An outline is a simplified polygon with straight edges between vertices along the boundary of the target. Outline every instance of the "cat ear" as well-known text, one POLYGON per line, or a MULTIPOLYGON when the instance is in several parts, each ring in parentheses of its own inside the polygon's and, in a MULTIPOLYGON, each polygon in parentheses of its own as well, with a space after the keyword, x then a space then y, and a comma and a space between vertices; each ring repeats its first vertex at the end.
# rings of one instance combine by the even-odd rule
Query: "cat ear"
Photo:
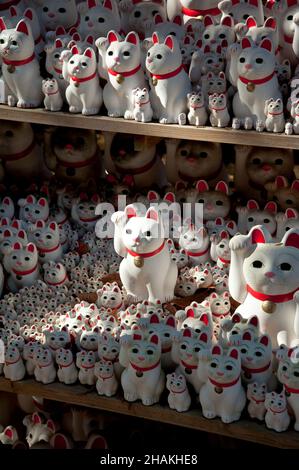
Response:
POLYGON ((247 18, 246 22, 246 26, 250 29, 254 27, 257 27, 257 23, 254 17, 251 16, 247 18))
MULTIPOLYGON (((178 25, 181 26, 182 26, 182 20, 181 16, 177 15, 173 18, 173 23, 178 25)), ((191 26, 191 31, 189 27, 187 28, 187 32, 193 32, 193 30, 192 25, 188 25, 191 26)))
POLYGON ((149 191, 147 195, 147 199, 151 202, 158 201, 160 198, 159 194, 155 191, 151 190, 152 191, 149 191))
POLYGON ((158 335, 154 334, 152 337, 151 335, 150 342, 157 345, 159 343, 159 339, 158 335))
POLYGON ((93 49, 89 48, 87 48, 84 53, 84 57, 85 56, 91 59, 95 57, 95 53, 94 53, 93 49))
POLYGON ((222 349, 219 345, 215 345, 212 349, 212 354, 215 355, 221 355, 222 353, 222 349))
MULTIPOLYGON (((18 237, 24 239, 26 238, 26 234, 24 230, 20 230, 18 233, 18 237)), ((5 237, 5 234, 4 235, 5 237)))
POLYGON ((110 45, 113 42, 119 42, 120 37, 119 36, 115 31, 111 30, 108 34, 107 38, 110 45))
POLYGON ((242 320, 242 316, 238 313, 234 313, 232 316, 232 322, 235 323, 240 323, 242 320))
POLYGON ((175 319, 173 315, 170 315, 167 319, 165 324, 170 327, 173 328, 177 327, 176 326, 175 321, 175 319))
POLYGON ((42 423, 41 416, 36 412, 35 411, 32 415, 31 419, 34 424, 40 424, 42 423))
POLYGON ((61 38, 60 40, 59 38, 55 40, 55 48, 62 48, 63 46, 63 42, 62 44, 61 38))
POLYGON ((208 337, 206 333, 204 332, 202 333, 201 333, 198 339, 203 342, 206 343, 208 342, 208 337))
POLYGON ((259 45, 259 47, 267 50, 270 52, 272 52, 273 46, 271 40, 267 38, 265 38, 259 45))
POLYGON ((186 313, 188 319, 189 318, 195 318, 195 314, 193 309, 191 308, 189 308, 186 313))
POLYGON ((291 186, 291 189, 297 191, 299 191, 299 180, 294 180, 291 186))
POLYGON ((247 331, 243 334, 242 339, 242 340, 247 341, 252 341, 252 336, 250 332, 248 331, 247 331))
POLYGON ((113 6, 111 0, 104 0, 103 5, 104 8, 111 10, 113 9, 113 6))
POLYGON ((146 216, 144 216, 148 219, 151 219, 156 221, 157 223, 159 220, 159 216, 157 211, 153 208, 149 208, 146 213, 146 216))
POLYGON ((208 183, 204 180, 199 180, 196 184, 196 188, 198 192, 204 192, 209 191, 209 188, 208 183))
POLYGON ((28 27, 25 21, 23 20, 21 20, 17 25, 16 27, 16 31, 19 32, 20 32, 28 36, 29 36, 29 32, 28 27))
POLYGON ((130 43, 134 45, 137 45, 139 41, 139 37, 138 37, 137 33, 132 31, 133 32, 131 32, 126 36, 125 41, 130 43))
POLYGON ((183 337, 187 337, 191 338, 192 336, 191 330, 189 328, 185 328, 183 332, 183 337))
POLYGON ((97 5, 96 0, 88 0, 87 4, 89 9, 95 8, 97 5))
POLYGON ((232 348, 234 349, 231 349, 229 353, 229 357, 233 357, 231 358, 238 360, 239 356, 239 353, 237 349, 236 348, 232 348))
POLYGON ((0 29, 1 33, 2 31, 7 29, 6 25, 5 24, 4 20, 1 16, 0 21, 0 29))
POLYGON ((265 335, 261 336, 261 337, 259 341, 260 343, 267 347, 269 344, 269 342, 270 340, 268 335, 265 335))
POLYGON ((26 202, 30 204, 34 203, 35 201, 35 197, 32 195, 28 195, 26 199, 26 202))
POLYGON ((27 8, 24 13, 24 17, 28 18, 31 22, 33 19, 33 10, 31 8, 27 8))
POLYGON ((246 36, 245 38, 243 38, 241 43, 242 49, 244 49, 251 48, 252 46, 251 42, 250 41, 246 36))
POLYGON ((76 55, 79 54, 79 50, 78 50, 77 46, 73 46, 71 50, 72 55, 76 55))
POLYGON ((159 44, 159 38, 157 33, 155 31, 152 35, 152 40, 153 44, 159 44))
POLYGON ((36 251, 36 247, 33 243, 29 243, 26 247, 26 251, 31 252, 29 253, 34 253, 36 251))
POLYGON ((229 235, 227 231, 223 230, 220 232, 220 238, 223 239, 229 239, 229 235))
POLYGON ((267 242, 263 227, 262 229, 262 226, 255 226, 257 227, 253 227, 250 232, 251 238, 251 242, 254 244, 263 243, 263 244, 267 242))
POLYGON ((174 45, 173 36, 169 35, 170 36, 167 36, 164 42, 164 43, 167 47, 173 51, 174 47, 174 45))
POLYGON ((49 228, 54 231, 56 231, 58 227, 56 222, 52 221, 54 222, 52 222, 49 224, 49 228))
POLYGON ((14 243, 13 248, 15 250, 21 250, 22 248, 21 244, 19 242, 15 242, 17 243, 14 243))
POLYGON ((13 439, 13 430, 12 426, 7 426, 4 431, 4 435, 9 439, 13 439))
POLYGON ((191 44, 192 40, 192 39, 191 37, 187 35, 188 36, 185 36, 183 43, 184 45, 188 45, 191 44))
POLYGON ((167 192, 164 197, 163 199, 166 201, 173 203, 175 202, 175 196, 173 192, 167 192))
POLYGON ((287 179, 283 176, 277 176, 275 180, 275 184, 277 189, 284 188, 288 187, 288 183, 287 179))
POLYGON ((44 207, 47 205, 47 200, 44 198, 40 198, 37 202, 38 205, 44 207))
POLYGON ((16 17, 17 15, 17 11, 15 7, 13 6, 12 5, 9 9, 9 10, 11 17, 16 17))
POLYGON ((224 194, 228 195, 229 190, 228 187, 227 183, 223 181, 219 181, 216 186, 215 189, 215 191, 223 192, 224 194))
POLYGON ((159 318, 157 314, 153 314, 152 316, 151 314, 150 320, 150 324, 158 324, 160 323, 159 318))
POLYGON ((204 323, 207 327, 209 324, 209 318, 208 314, 204 313, 200 316, 200 321, 204 323))
POLYGON ((261 0, 249 0, 249 4, 257 8, 259 7, 259 1, 261 0))
POLYGON ((274 30, 276 30, 277 26, 277 23, 274 17, 268 17, 265 22, 264 25, 264 27, 270 28, 274 30))
POLYGON ((224 16, 221 20, 221 24, 228 27, 232 28, 234 26, 234 22, 232 17, 229 15, 224 16))
POLYGON ((207 14, 204 18, 204 26, 207 27, 213 25, 214 25, 214 21, 212 17, 208 15, 207 14))
POLYGON ((137 214, 135 208, 131 205, 128 206, 127 205, 124 212, 127 218, 129 219, 133 217, 137 217, 137 214))
POLYGON ((134 333, 133 338, 134 341, 138 341, 142 340, 142 336, 140 334, 134 333))
POLYGON ((299 218, 298 213, 295 209, 289 208, 288 208, 285 213, 286 218, 289 219, 297 219, 299 218))
POLYGON ((45 224, 46 223, 42 220, 37 220, 35 225, 37 229, 38 228, 44 228, 45 224))
POLYGON ((89 35, 85 38, 85 42, 91 45, 94 45, 94 37, 92 35, 89 35))
MULTIPOLYGON (((64 27, 62 26, 58 26, 56 29, 55 33, 56 37, 58 36, 62 36, 66 35, 66 31, 64 27)), ((73 34, 70 30, 69 34, 71 35, 73 34)))
POLYGON ((293 247, 299 249, 299 230, 297 229, 291 229, 285 234, 281 242, 283 245, 293 247))
POLYGON ((248 325, 251 325, 257 328, 258 328, 259 324, 259 321, 257 316, 255 315, 251 317, 248 321, 248 325))
POLYGON ((273 214, 276 214, 277 212, 277 204, 273 201, 269 201, 264 208, 264 210, 265 210, 273 214))

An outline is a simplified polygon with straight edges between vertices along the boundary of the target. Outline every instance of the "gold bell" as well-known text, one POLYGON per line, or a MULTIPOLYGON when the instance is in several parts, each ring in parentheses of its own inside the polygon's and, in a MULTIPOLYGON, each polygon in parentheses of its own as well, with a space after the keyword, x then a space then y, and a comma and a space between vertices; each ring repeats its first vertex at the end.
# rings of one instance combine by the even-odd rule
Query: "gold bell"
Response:
POLYGON ((134 258, 134 265, 139 268, 142 268, 144 264, 144 259, 140 256, 138 256, 134 258))
POLYGON ((16 69, 15 66, 11 65, 10 64, 7 68, 7 71, 10 73, 14 73, 16 69))
POLYGON ((255 89, 255 84, 251 82, 250 81, 247 85, 247 91, 249 92, 253 92, 255 89))
POLYGON ((119 73, 116 77, 116 80, 118 84, 119 84, 123 83, 124 79, 124 77, 120 74, 119 73))
POLYGON ((158 83, 158 79, 154 77, 153 76, 152 81, 153 86, 157 86, 158 83))
POLYGON ((80 84, 78 83, 80 82, 74 82, 74 86, 77 88, 78 88, 80 84))
POLYGON ((274 302, 267 300, 262 302, 262 308, 265 313, 271 314, 275 312, 276 308, 276 304, 274 302))

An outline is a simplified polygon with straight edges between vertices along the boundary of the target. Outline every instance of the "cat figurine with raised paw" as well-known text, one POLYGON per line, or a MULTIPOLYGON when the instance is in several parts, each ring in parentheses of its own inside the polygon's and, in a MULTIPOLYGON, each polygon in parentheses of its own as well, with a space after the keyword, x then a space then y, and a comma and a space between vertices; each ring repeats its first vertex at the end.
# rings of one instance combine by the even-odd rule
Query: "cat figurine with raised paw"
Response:
POLYGON ((183 412, 187 411, 190 407, 191 403, 191 398, 188 389, 185 377, 182 375, 177 375, 175 372, 166 376, 167 380, 166 387, 169 391, 168 400, 169 407, 179 412, 183 412))

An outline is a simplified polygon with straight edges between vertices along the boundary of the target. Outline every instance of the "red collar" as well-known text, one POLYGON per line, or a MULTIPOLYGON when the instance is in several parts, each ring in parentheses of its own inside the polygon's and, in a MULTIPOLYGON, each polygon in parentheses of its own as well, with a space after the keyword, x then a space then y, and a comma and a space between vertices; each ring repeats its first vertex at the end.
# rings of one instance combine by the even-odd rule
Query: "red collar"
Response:
POLYGON ((261 293, 254 290, 248 285, 247 286, 247 292, 249 293, 255 298, 259 300, 264 301, 268 300, 273 302, 276 303, 282 303, 287 302, 293 299, 294 294, 298 291, 299 288, 292 292, 286 294, 274 295, 261 293))
POLYGON ((193 370, 197 369, 198 366, 196 365, 191 365, 187 363, 182 360, 181 361, 181 366, 182 364, 185 368, 193 370))
POLYGON ((0 155, 1 159, 5 160, 6 161, 16 161, 21 159, 27 156, 31 153, 34 148, 36 144, 36 142, 34 139, 29 146, 27 148, 20 152, 13 154, 2 154, 0 155))
POLYGON ((130 364, 133 368, 134 369, 140 372, 146 372, 154 369, 160 365, 160 358, 159 361, 153 365, 149 367, 143 368, 136 365, 130 362, 130 364))
POLYGON ((97 150, 96 148, 94 155, 88 159, 83 161, 76 162, 64 161, 58 158, 57 155, 55 155, 60 165, 66 168, 81 168, 89 165, 95 162, 97 158, 97 150))
POLYGON ((59 282, 55 283, 53 283, 49 281, 47 283, 48 285, 53 286, 57 286, 61 285, 68 280, 67 274, 66 274, 63 280, 59 282))
POLYGON ((103 356, 104 361, 109 362, 111 362, 113 364, 119 362, 119 358, 117 357, 114 359, 110 359, 103 356))
POLYGON ((263 400, 258 400, 253 397, 253 396, 249 399, 252 400, 257 404, 264 403, 265 403, 265 399, 263 400))
POLYGON ((159 74, 161 75, 151 73, 150 76, 158 80, 162 80, 166 79, 171 78, 179 74, 183 69, 183 65, 181 64, 178 68, 171 72, 164 74, 159 74))
POLYGON ((268 113, 269 115, 274 116, 282 115, 283 113, 283 111, 279 113, 268 113))
POLYGON ((62 70, 55 67, 54 66, 54 71, 60 75, 62 74, 62 70))
POLYGON ((47 248, 38 248, 39 253, 50 253, 56 251, 61 246, 59 242, 59 244, 53 248, 45 249, 47 248))
POLYGON ((20 2, 20 0, 9 0, 11 1, 7 1, 0 4, 0 11, 2 11, 10 8, 11 6, 15 6, 19 4, 20 2))
POLYGON ((195 109, 201 109, 205 107, 204 105, 198 106, 190 105, 190 108, 195 109))
POLYGON ((96 71, 91 75, 89 76, 84 78, 80 78, 75 76, 70 76, 70 79, 74 81, 74 82, 81 83, 91 80, 96 77, 97 73, 96 71))
POLYGON ((149 162, 143 166, 135 169, 126 169, 122 168, 116 164, 115 163, 115 168, 117 172, 124 175, 128 175, 132 176, 136 175, 141 174, 151 169, 154 165, 156 161, 156 154, 155 157, 149 162))
POLYGON ((46 96, 51 96, 56 94, 59 93, 59 89, 58 88, 55 92, 51 93, 46 93, 45 92, 46 96))
POLYGON ((209 9, 203 10, 199 10, 189 9, 182 6, 182 8, 181 10, 184 15, 191 17, 206 16, 206 15, 217 16, 221 14, 221 11, 217 7, 209 9))
POLYGON ((63 364, 59 364, 59 369, 66 368, 70 366, 74 363, 73 359, 69 364, 65 365, 63 364))
POLYGON ((12 61, 7 59, 4 57, 2 57, 3 63, 7 65, 11 65, 15 67, 25 65, 31 62, 35 59, 35 55, 34 52, 31 56, 25 59, 21 60, 16 60, 12 61))
POLYGON ((239 80, 243 83, 247 85, 248 84, 260 85, 265 83, 269 81, 274 77, 275 73, 275 71, 274 70, 271 74, 263 78, 254 80, 255 79, 248 79, 246 78, 247 77, 239 76, 239 80))
POLYGON ((34 42, 36 46, 38 44, 42 41, 42 37, 40 34, 37 39, 36 38, 34 42))
POLYGON ((149 103, 150 103, 150 100, 149 100, 145 102, 135 102, 135 104, 139 106, 139 107, 144 106, 149 103))
POLYGON ((286 392, 290 393, 299 394, 299 389, 290 388, 290 387, 285 384, 284 387, 286 391, 286 392))
POLYGON ((165 240, 164 240, 161 246, 155 250, 151 252, 145 253, 139 253, 131 250, 127 248, 127 253, 134 257, 149 258, 154 256, 162 251, 165 245, 165 240))
POLYGON ((284 41, 289 44, 292 44, 293 42, 293 36, 289 36, 285 34, 284 35, 284 41))
POLYGON ((224 317, 230 314, 230 311, 227 312, 223 314, 224 313, 219 314, 214 312, 212 312, 213 317, 220 318, 220 317, 224 317))
POLYGON ((271 408, 268 409, 274 414, 274 415, 282 413, 286 411, 288 409, 286 408, 280 411, 276 411, 271 408))
POLYGON ((24 271, 18 271, 14 269, 12 269, 13 273, 16 275, 23 276, 31 274, 35 271, 36 271, 37 267, 37 264, 35 267, 30 270, 24 271))
POLYGON ((223 107, 225 108, 210 108, 210 110, 216 111, 219 112, 217 111, 222 111, 227 109, 227 107, 223 107))
POLYGON ((185 250, 187 255, 193 257, 199 257, 205 255, 209 250, 209 246, 205 251, 199 252, 193 252, 185 250))
POLYGON ((227 260, 223 258, 222 259, 219 255, 218 259, 224 264, 230 264, 231 260, 227 260))
POLYGON ((187 387, 185 387, 182 391, 178 391, 172 390, 170 388, 170 392, 174 394, 179 394, 184 393, 187 389, 187 387))
POLYGON ((85 223, 86 222, 93 222, 98 220, 98 219, 97 215, 96 217, 88 218, 79 218, 80 221, 85 223))
POLYGON ((119 75, 125 78, 133 75, 137 73, 141 68, 141 64, 140 63, 137 67, 129 71, 123 71, 125 72, 120 71, 118 72, 111 69, 108 69, 108 73, 113 76, 119 76, 119 75))
POLYGON ((167 347, 163 348, 162 349, 162 354, 170 352, 172 348, 172 346, 167 347))
POLYGON ((16 361, 10 362, 6 360, 5 361, 5 365, 12 365, 18 363, 20 361, 21 357, 19 355, 19 357, 16 361))
POLYGON ((246 373, 254 374, 259 373, 265 372, 265 371, 269 369, 271 365, 271 360, 268 364, 261 368, 249 368, 242 365, 242 370, 246 373))
POLYGON ((95 367, 95 364, 89 365, 91 366, 86 366, 81 364, 80 368, 87 369, 91 369, 95 367))
POLYGON ((103 377, 99 375, 99 379, 100 377, 103 381, 113 378, 114 374, 112 374, 112 375, 107 377, 103 377))
POLYGON ((217 387, 224 388, 228 388, 237 384, 240 378, 240 376, 238 376, 234 381, 227 383, 220 383, 216 381, 209 377, 210 382, 217 387))
POLYGON ((40 368, 43 368, 53 365, 53 364, 54 363, 50 362, 48 364, 42 365, 38 364, 36 365, 40 368))

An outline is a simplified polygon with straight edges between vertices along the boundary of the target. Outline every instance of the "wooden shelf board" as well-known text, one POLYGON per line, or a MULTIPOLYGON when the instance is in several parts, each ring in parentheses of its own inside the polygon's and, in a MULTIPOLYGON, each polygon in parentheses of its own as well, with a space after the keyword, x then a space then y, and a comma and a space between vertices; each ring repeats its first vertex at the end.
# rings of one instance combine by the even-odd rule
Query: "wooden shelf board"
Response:
POLYGON ((5 105, 0 105, 0 119, 38 124, 69 127, 89 129, 151 136, 165 138, 171 138, 210 141, 222 143, 249 145, 268 147, 299 149, 299 136, 288 136, 284 134, 276 134, 264 132, 249 131, 228 129, 221 129, 209 127, 201 127, 197 128, 193 126, 166 125, 157 123, 142 123, 120 119, 111 118, 103 116, 94 116, 86 117, 79 114, 76 115, 65 112, 49 112, 43 109, 27 109, 11 108, 5 105))
POLYGON ((132 403, 128 403, 121 397, 101 397, 94 391, 89 390, 80 385, 67 386, 56 382, 48 385, 43 385, 37 382, 32 379, 28 379, 20 382, 11 382, 4 378, 0 378, 0 391, 39 396, 51 400, 75 405, 88 407, 165 423, 221 435, 233 438, 279 448, 294 449, 299 449, 299 433, 292 431, 279 434, 266 429, 264 424, 259 424, 253 421, 242 419, 241 421, 228 425, 222 423, 220 419, 210 420, 203 418, 199 410, 194 409, 185 413, 180 413, 170 410, 167 406, 155 405, 149 407, 143 406, 140 402, 132 403))

